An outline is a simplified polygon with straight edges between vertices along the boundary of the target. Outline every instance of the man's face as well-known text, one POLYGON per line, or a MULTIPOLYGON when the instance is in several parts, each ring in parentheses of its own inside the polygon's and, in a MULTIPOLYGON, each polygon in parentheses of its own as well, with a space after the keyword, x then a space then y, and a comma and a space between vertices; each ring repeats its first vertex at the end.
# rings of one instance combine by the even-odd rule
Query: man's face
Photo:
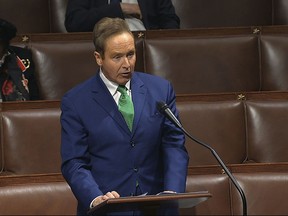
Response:
POLYGON ((131 79, 132 73, 134 70, 136 59, 136 52, 133 35, 125 32, 111 37, 106 41, 106 46, 104 53, 104 58, 97 52, 94 53, 97 64, 101 67, 103 72, 107 79, 120 85, 124 85, 131 79))

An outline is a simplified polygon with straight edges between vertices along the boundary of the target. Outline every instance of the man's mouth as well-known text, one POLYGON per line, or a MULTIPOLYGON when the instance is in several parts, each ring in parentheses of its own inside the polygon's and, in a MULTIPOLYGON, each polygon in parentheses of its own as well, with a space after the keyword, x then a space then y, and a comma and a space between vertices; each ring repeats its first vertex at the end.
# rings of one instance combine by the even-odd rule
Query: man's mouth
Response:
POLYGON ((131 72, 130 71, 128 72, 123 72, 122 75, 125 76, 130 76, 131 72))

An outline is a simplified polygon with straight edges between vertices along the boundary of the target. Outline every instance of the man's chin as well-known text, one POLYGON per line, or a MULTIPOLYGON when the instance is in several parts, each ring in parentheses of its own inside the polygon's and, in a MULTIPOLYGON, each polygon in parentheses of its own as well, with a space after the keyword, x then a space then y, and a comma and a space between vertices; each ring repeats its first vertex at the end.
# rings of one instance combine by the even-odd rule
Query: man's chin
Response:
POLYGON ((124 78, 120 78, 122 79, 118 79, 117 82, 119 85, 124 85, 131 79, 129 78, 130 79, 124 78))

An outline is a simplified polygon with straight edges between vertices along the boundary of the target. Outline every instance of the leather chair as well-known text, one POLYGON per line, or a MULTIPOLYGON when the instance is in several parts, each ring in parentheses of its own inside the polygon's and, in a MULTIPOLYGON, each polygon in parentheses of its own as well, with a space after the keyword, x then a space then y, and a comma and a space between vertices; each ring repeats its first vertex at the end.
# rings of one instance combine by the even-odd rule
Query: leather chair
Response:
POLYGON ((288 8, 288 4, 287 0, 273 0, 273 6, 274 10, 273 25, 287 25, 288 23, 288 16, 287 12, 288 8))
MULTIPOLYGON (((287 215, 288 213, 286 198, 288 194, 287 186, 288 178, 287 172, 259 172, 255 173, 239 173, 233 174, 241 186, 245 193, 247 201, 247 211, 248 215, 287 215)), ((242 215, 242 203, 239 194, 234 187, 232 187, 231 194, 232 207, 232 211, 231 215, 242 215)))
POLYGON ((76 215, 77 202, 69 186, 59 174, 44 174, 40 175, 33 175, 11 176, 0 176, 0 214, 3 215, 76 215))
MULTIPOLYGON (((253 26, 272 25, 272 10, 273 12, 272 3, 273 0, 252 0, 254 1, 246 0, 216 0, 218 1, 210 0, 171 0, 174 6, 177 14, 181 21, 180 27, 183 29, 196 28, 221 27, 253 26)), ((283 10, 283 14, 288 10, 283 10)), ((281 1, 285 3, 285 0, 281 1)))
POLYGON ((1 132, 3 147, 3 151, 5 162, 2 164, 4 169, 1 175, 14 174, 12 175, 30 174, 53 173, 59 173, 61 164, 60 152, 60 134, 61 132, 59 119, 60 117, 60 108, 34 109, 23 109, 19 110, 12 110, 2 111, 1 116, 1 122, 2 132, 1 132))
POLYGON ((210 93, 246 91, 260 91, 260 79, 258 45, 257 37, 248 35, 249 36, 221 37, 182 37, 145 39, 144 46, 145 72, 163 77, 171 81, 177 94, 202 93, 210 93))
POLYGON ((266 91, 271 91, 275 90, 282 91, 288 91, 288 76, 287 69, 288 65, 287 60, 288 38, 284 35, 277 35, 267 34, 260 37, 260 41, 261 51, 261 61, 262 75, 261 73, 262 79, 262 85, 261 90, 266 91))
POLYGON ((213 196, 206 201, 205 201, 192 208, 182 209, 179 210, 180 215, 231 215, 231 207, 229 190, 229 184, 228 177, 225 175, 218 174, 220 175, 209 174, 209 175, 187 175, 186 190, 187 192, 204 191, 209 191, 213 196))
MULTIPOLYGON (((203 102, 196 101, 186 102, 177 102, 177 106, 180 113, 182 124, 187 131, 195 138, 211 146, 219 155, 226 164, 242 164, 246 159, 246 148, 245 121, 244 106, 242 102, 234 100, 235 101, 203 102)), ((190 156, 189 166, 210 165, 218 165, 218 163, 209 150, 186 137, 186 148, 190 156)))
POLYGON ((9 21, 14 24, 17 28, 19 33, 25 34, 26 33, 45 33, 50 32, 50 19, 49 4, 49 0, 19 0, 15 1, 7 0, 0 0, 0 10, 1 18, 5 19, 9 21))
POLYGON ((288 148, 288 135, 287 131, 288 113, 288 100, 269 101, 265 100, 266 101, 247 101, 246 104, 247 126, 247 135, 248 157, 249 161, 252 161, 258 163, 268 163, 283 162, 287 162, 288 148))
POLYGON ((31 48, 33 55, 33 59, 35 63, 35 67, 39 83, 40 94, 41 98, 46 100, 57 99, 61 99, 64 93, 81 82, 89 78, 95 74, 98 67, 95 61, 93 54, 94 50, 92 41, 55 41, 49 42, 39 42, 31 43, 31 48))

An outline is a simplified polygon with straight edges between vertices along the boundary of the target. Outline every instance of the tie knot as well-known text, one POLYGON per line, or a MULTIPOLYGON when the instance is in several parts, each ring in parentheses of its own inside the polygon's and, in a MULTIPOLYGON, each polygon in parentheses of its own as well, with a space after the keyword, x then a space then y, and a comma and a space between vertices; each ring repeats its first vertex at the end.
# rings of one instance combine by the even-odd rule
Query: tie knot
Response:
POLYGON ((127 91, 125 86, 121 85, 119 85, 117 89, 117 92, 118 90, 121 94, 126 95, 127 95, 127 91))

